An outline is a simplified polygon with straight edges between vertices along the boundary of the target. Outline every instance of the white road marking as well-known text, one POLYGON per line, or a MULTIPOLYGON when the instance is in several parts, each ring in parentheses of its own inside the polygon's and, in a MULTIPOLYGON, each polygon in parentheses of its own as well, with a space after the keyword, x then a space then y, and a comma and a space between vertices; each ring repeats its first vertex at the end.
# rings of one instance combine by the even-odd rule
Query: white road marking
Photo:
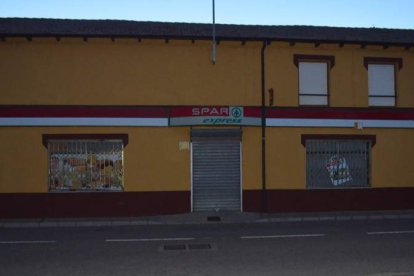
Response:
POLYGON ((409 230, 405 231, 385 231, 371 232, 367 232, 368 235, 379 235, 396 234, 409 234, 414 233, 414 230, 409 230))
POLYGON ((366 276, 412 276, 414 275, 414 271, 410 272, 386 272, 384 273, 370 274, 366 276))
POLYGON ((285 238, 297 238, 316 237, 322 237, 326 235, 324 234, 293 234, 291 235, 278 235, 260 236, 243 236, 239 238, 244 239, 268 239, 285 238))
POLYGON ((43 244, 56 243, 56 241, 52 240, 46 241, 48 240, 35 240, 33 241, 0 241, 0 244, 43 244))
POLYGON ((142 238, 140 239, 107 239, 104 241, 109 242, 144 242, 161 241, 182 241, 193 240, 196 238, 142 238))

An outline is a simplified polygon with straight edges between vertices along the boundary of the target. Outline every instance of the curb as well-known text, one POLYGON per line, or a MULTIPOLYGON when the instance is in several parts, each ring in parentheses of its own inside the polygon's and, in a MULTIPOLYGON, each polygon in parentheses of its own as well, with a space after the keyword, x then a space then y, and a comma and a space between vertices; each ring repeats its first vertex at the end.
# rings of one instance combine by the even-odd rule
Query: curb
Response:
POLYGON ((224 219, 217 221, 209 221, 205 218, 209 217, 204 214, 189 214, 140 218, 128 218, 118 219, 114 218, 100 219, 93 218, 87 219, 55 219, 57 220, 50 219, 26 220, 22 219, 16 220, 0 220, 0 228, 34 228, 77 227, 107 227, 130 226, 149 226, 172 225, 195 225, 234 224, 272 223, 318 222, 349 221, 384 220, 407 220, 414 219, 414 212, 403 211, 399 213, 395 212, 376 213, 346 214, 341 213, 337 214, 322 214, 316 215, 296 214, 271 215, 267 214, 253 214, 237 213, 233 214, 229 213, 221 214, 219 213, 214 215, 224 219))

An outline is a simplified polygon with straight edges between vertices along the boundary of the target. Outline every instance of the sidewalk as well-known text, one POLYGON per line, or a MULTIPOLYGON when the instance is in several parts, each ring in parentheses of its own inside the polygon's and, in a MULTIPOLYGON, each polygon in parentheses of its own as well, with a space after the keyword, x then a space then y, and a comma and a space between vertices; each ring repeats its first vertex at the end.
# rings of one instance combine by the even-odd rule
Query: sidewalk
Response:
POLYGON ((197 224, 220 224, 231 223, 235 224, 252 223, 272 223, 295 222, 339 221, 353 220, 357 221, 368 220, 385 220, 408 219, 414 219, 414 210, 403 210, 399 211, 387 211, 335 212, 313 213, 274 213, 270 214, 256 213, 224 212, 193 213, 144 217, 101 218, 58 218, 36 219, 0 219, 0 228, 26 228, 49 227, 98 227, 121 226, 152 225, 174 225, 197 224))

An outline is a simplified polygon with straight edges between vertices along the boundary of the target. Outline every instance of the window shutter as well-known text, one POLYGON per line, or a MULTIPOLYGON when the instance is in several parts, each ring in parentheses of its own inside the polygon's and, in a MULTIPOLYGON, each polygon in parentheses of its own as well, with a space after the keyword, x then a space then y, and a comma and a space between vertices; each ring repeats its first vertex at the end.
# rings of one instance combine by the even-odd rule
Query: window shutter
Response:
POLYGON ((368 82, 369 106, 395 106, 395 65, 393 64, 368 64, 368 82))
POLYGON ((300 105, 327 105, 328 103, 327 96, 328 92, 327 69, 327 63, 323 62, 299 62, 299 83, 300 105))

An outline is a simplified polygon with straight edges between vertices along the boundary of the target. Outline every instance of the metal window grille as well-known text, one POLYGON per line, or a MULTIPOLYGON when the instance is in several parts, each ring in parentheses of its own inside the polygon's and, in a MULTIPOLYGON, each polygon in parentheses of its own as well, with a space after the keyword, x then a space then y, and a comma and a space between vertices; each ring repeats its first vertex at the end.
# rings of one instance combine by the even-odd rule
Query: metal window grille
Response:
POLYGON ((48 144, 49 170, 49 191, 123 191, 123 145, 122 141, 117 141, 107 140, 103 141, 89 140, 50 140, 48 144))
POLYGON ((371 141, 359 140, 306 140, 306 181, 308 189, 356 188, 361 188, 370 187, 370 159, 371 141))

